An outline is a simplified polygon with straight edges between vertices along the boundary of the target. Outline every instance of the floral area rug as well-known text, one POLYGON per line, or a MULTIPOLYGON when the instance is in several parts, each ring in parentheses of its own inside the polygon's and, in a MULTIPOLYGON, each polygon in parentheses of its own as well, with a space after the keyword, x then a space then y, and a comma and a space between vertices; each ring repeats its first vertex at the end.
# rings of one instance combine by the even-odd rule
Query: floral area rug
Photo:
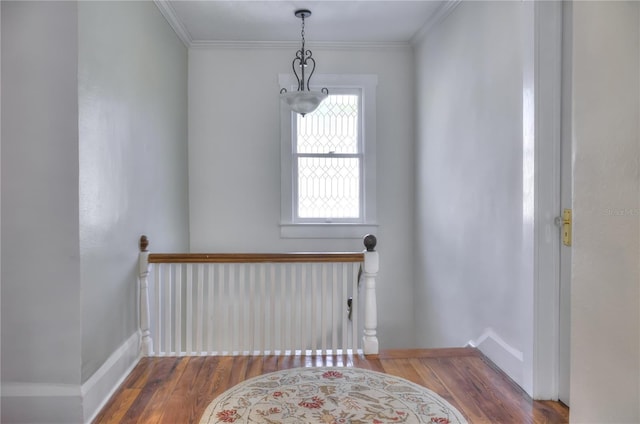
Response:
POLYGON ((226 391, 210 404, 201 418, 200 424, 225 423, 259 423, 272 424, 279 423, 361 424, 405 423, 462 424, 467 422, 459 412, 445 400, 430 390, 401 378, 367 370, 352 368, 296 368, 263 375, 243 382, 226 391))

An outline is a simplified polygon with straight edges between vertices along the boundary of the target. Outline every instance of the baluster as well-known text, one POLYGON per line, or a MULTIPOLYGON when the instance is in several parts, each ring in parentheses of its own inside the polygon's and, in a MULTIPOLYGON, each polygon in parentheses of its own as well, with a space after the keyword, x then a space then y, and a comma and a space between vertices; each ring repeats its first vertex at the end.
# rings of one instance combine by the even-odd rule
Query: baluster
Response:
POLYGON ((307 342, 308 338, 305 329, 308 328, 307 319, 306 319, 308 315, 306 307, 306 286, 307 264, 302 264, 301 269, 301 288, 299 296, 298 303, 300 322, 294 322, 293 325, 300 325, 296 330, 299 335, 299 340, 298 347, 300 347, 302 355, 306 355, 308 344, 307 342))
POLYGON ((328 302, 327 295, 327 287, 328 283, 327 274, 327 265, 322 263, 321 270, 321 297, 320 308, 321 330, 321 348, 322 354, 326 354, 327 350, 327 329, 326 322, 328 318, 326 312, 328 302))
POLYGON ((317 321, 318 313, 317 309, 318 301, 318 295, 319 291, 317 285, 318 268, 318 264, 313 263, 311 266, 312 279, 311 294, 312 299, 311 310, 311 343, 312 355, 317 355, 317 340, 318 342, 317 331, 318 324, 317 321))
MULTIPOLYGON (((216 301, 217 306, 212 313, 213 315, 212 323, 211 338, 212 350, 222 355, 226 354, 230 355, 233 350, 233 327, 235 324, 233 316, 233 310, 229 306, 229 302, 225 302, 225 296, 230 296, 233 285, 229 284, 225 275, 225 264, 219 264, 218 266, 214 266, 211 271, 217 268, 218 274, 218 278, 215 283, 218 290, 218 295, 216 301), (229 287, 229 291, 225 295, 225 287, 229 287)), ((213 285, 210 290, 213 292, 213 285)))
POLYGON ((250 296, 249 319, 249 337, 247 346, 245 346, 245 355, 247 351, 249 355, 253 355, 255 343, 254 337, 255 333, 255 313, 256 309, 255 290, 255 284, 256 280, 255 273, 256 264, 249 264, 249 286, 250 296))
POLYGON ((147 249, 148 245, 148 240, 146 236, 142 235, 139 242, 140 253, 139 254, 139 276, 140 298, 140 321, 141 343, 141 352, 143 356, 150 356, 152 349, 152 342, 150 330, 149 290, 148 283, 149 266, 148 259, 149 253, 147 249))
POLYGON ((185 351, 187 356, 192 355, 194 350, 193 339, 193 270, 194 264, 185 264, 186 270, 186 290, 185 294, 186 298, 186 313, 185 311, 186 326, 185 351))
MULTIPOLYGON (((183 315, 182 310, 182 264, 174 264, 175 280, 174 288, 175 308, 175 337, 173 345, 173 350, 176 356, 182 356, 182 319, 183 315)), ((172 350, 167 349, 167 353, 172 350)))
MULTIPOLYGON (((234 310, 238 308, 231 308, 229 304, 235 293, 236 287, 233 285, 232 274, 225 274, 225 270, 229 271, 232 265, 223 264, 219 264, 219 284, 220 286, 217 304, 218 306, 217 310, 223 311, 222 319, 216 321, 216 325, 219 321, 228 323, 225 327, 224 337, 222 338, 223 342, 220 344, 220 338, 216 338, 218 345, 217 352, 226 352, 227 355, 231 355, 234 350, 234 336, 237 332, 237 319, 235 319, 234 310)), ((215 328, 217 329, 217 324, 215 328)))
MULTIPOLYGON (((343 323, 341 331, 342 339, 341 346, 342 354, 346 354, 348 346, 348 332, 351 325, 352 327, 352 322, 349 315, 346 307, 347 305, 343 303, 340 304, 342 315, 342 323, 343 323)), ((348 280, 348 265, 343 263, 341 285, 342 289, 342 295, 341 299, 346 302, 348 298, 348 280)))
MULTIPOLYGON (((286 323, 294 319, 291 314, 292 308, 295 303, 291 301, 290 307, 287 307, 287 298, 284 296, 288 296, 291 291, 287 290, 287 273, 293 265, 283 264, 280 276, 281 283, 280 284, 280 333, 281 347, 280 351, 282 355, 285 355, 287 350, 289 347, 289 336, 291 336, 291 332, 287 330, 286 323)), ((291 297, 293 297, 292 293, 291 297)))
POLYGON ((162 303, 162 268, 161 264, 157 264, 154 268, 154 299, 155 297, 154 305, 154 321, 153 344, 154 356, 160 356, 162 348, 161 347, 161 331, 164 327, 162 323, 162 313, 164 306, 162 303))
MULTIPOLYGON (((216 269, 215 264, 208 264, 207 269, 207 295, 208 299, 206 305, 207 312, 206 325, 206 352, 212 354, 215 350, 213 346, 213 335, 215 330, 214 323, 218 321, 214 317, 215 310, 214 305, 215 298, 214 293, 215 286, 214 279, 216 269)), ((222 287, 221 281, 217 287, 222 287)))
POLYGON ((296 293, 298 285, 295 283, 298 275, 298 266, 295 264, 290 264, 289 283, 291 288, 290 293, 290 309, 289 307, 290 318, 287 322, 287 326, 285 332, 287 339, 287 345, 292 355, 296 355, 296 348, 301 343, 297 343, 298 335, 299 333, 295 332, 296 327, 294 324, 300 325, 301 319, 298 313, 299 302, 298 301, 298 294, 296 293))
POLYGON ((337 353, 338 345, 337 341, 338 325, 338 317, 342 317, 342 312, 339 308, 341 305, 341 298, 338 292, 338 264, 333 263, 332 266, 332 282, 330 314, 332 327, 331 334, 331 346, 332 352, 335 356, 337 353))
MULTIPOLYGON (((276 268, 272 263, 269 267, 270 275, 270 288, 268 292, 268 296, 270 300, 271 304, 270 319, 270 327, 271 337, 268 339, 269 343, 269 349, 271 354, 274 355, 277 349, 278 344, 277 343, 276 332, 277 334, 276 325, 277 322, 276 317, 276 295, 277 291, 276 272, 276 268)), ((280 297, 280 302, 282 299, 280 297)))
MULTIPOLYGON (((247 321, 246 317, 248 313, 247 309, 249 309, 253 306, 249 303, 249 308, 246 307, 242 308, 236 308, 239 314, 238 349, 239 354, 242 355, 246 348, 246 333, 245 329, 246 327, 245 322, 247 321)), ((246 286, 245 272, 246 264, 238 264, 238 270, 239 298, 247 305, 245 294, 245 284, 246 286)))
POLYGON ((202 264, 198 264, 196 269, 197 269, 196 308, 196 320, 195 325, 196 329, 195 342, 196 355, 203 355, 203 338, 204 334, 203 330, 204 314, 204 267, 202 264))
MULTIPOLYGON (((160 285, 162 286, 164 292, 160 297, 164 318, 163 320, 161 315, 158 315, 158 322, 159 328, 164 328, 164 351, 162 348, 162 340, 158 341, 159 348, 158 352, 165 356, 169 355, 173 351, 171 339, 172 323, 171 312, 172 314, 172 295, 171 291, 172 283, 172 278, 171 274, 172 268, 171 264, 157 264, 156 268, 156 272, 162 271, 161 272, 159 281, 163 282, 157 286, 157 290, 160 291, 160 285)), ((159 339, 161 334, 162 334, 159 329, 158 334, 159 339)))
POLYGON ((172 280, 171 273, 172 269, 171 264, 157 264, 156 268, 156 272, 162 270, 160 277, 160 283, 158 287, 163 286, 163 292, 160 296, 162 315, 158 315, 159 328, 164 330, 164 334, 163 336, 161 330, 158 333, 158 338, 162 340, 157 341, 159 346, 158 355, 168 356, 172 350, 171 338, 172 322, 171 316, 172 308, 172 301, 171 290, 172 280))
POLYGON ((379 268, 379 259, 378 252, 374 250, 377 243, 376 237, 372 235, 367 235, 364 239, 364 243, 366 250, 364 253, 364 260, 363 273, 365 288, 364 300, 365 304, 364 330, 363 343, 364 354, 378 354, 379 350, 377 335, 377 312, 375 287, 376 283, 375 279, 379 268))
POLYGON ((265 281, 266 277, 266 267, 264 264, 260 264, 259 271, 259 285, 256 289, 259 301, 257 311, 258 311, 257 320, 255 324, 256 332, 256 339, 257 345, 253 354, 257 353, 263 355, 266 349, 265 347, 268 336, 266 333, 267 313, 265 281))
POLYGON ((359 272, 358 267, 352 264, 351 269, 351 279, 350 279, 352 286, 352 307, 351 316, 352 320, 351 335, 351 349, 354 354, 358 351, 359 343, 358 339, 359 333, 360 302, 359 289, 359 272))

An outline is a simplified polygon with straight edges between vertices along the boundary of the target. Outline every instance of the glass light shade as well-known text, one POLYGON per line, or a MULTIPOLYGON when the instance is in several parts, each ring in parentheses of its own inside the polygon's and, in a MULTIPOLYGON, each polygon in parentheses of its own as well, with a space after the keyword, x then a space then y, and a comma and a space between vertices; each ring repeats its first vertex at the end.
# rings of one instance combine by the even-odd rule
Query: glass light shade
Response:
POLYGON ((326 97, 327 99, 327 94, 319 91, 295 91, 291 92, 280 93, 281 100, 287 104, 294 112, 304 115, 313 112, 326 97))

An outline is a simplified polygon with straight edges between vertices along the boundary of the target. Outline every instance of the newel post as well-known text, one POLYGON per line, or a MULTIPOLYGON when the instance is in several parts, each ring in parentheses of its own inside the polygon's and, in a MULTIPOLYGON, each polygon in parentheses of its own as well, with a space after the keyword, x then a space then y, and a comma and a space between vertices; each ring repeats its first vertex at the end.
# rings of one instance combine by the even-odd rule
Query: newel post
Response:
POLYGON ((149 272, 149 268, 148 257, 149 253, 147 249, 149 243, 146 236, 142 235, 139 242, 140 251, 139 256, 139 276, 138 276, 140 292, 140 324, 141 346, 141 352, 143 356, 149 356, 151 352, 152 343, 150 331, 150 319, 148 278, 149 272))
POLYGON ((364 301, 364 331, 363 342, 364 354, 378 354, 379 350, 377 334, 377 317, 376 294, 375 288, 376 284, 376 278, 379 268, 379 259, 378 252, 374 250, 377 243, 377 238, 373 235, 369 234, 364 237, 364 244, 366 248, 364 255, 363 275, 365 288, 364 301))

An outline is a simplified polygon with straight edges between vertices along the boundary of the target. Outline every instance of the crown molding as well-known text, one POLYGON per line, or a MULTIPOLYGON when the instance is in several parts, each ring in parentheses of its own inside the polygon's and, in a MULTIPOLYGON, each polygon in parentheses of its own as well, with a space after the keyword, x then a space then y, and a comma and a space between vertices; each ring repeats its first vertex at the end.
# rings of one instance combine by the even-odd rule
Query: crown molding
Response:
MULTIPOLYGON (((301 44, 297 41, 230 41, 208 40, 193 40, 189 47, 195 49, 294 49, 299 49, 301 44)), ((410 49, 412 45, 408 42, 319 42, 307 43, 307 47, 316 50, 364 50, 368 49, 372 50, 389 49, 410 49)))
POLYGON ((416 44, 423 40, 430 31, 437 25, 446 19, 455 9, 463 0, 447 0, 441 4, 435 12, 425 23, 417 33, 411 38, 410 42, 411 46, 416 44))
MULTIPOLYGON (((154 3, 176 34, 187 48, 198 49, 262 49, 266 48, 275 49, 297 49, 301 44, 297 41, 255 41, 251 40, 247 41, 225 40, 194 40, 186 28, 177 16, 174 8, 168 0, 153 0, 154 3)), ((331 50, 377 50, 384 49, 389 50, 406 49, 410 49, 412 45, 413 39, 411 41, 389 42, 368 42, 336 41, 316 42, 308 43, 309 48, 331 50)), ((435 14, 439 15, 441 10, 452 3, 456 5, 462 0, 450 0, 442 5, 435 14)))
POLYGON ((191 47, 193 42, 192 37, 182 23, 177 17, 175 10, 168 0, 153 0, 154 3, 179 38, 187 48, 191 47))

